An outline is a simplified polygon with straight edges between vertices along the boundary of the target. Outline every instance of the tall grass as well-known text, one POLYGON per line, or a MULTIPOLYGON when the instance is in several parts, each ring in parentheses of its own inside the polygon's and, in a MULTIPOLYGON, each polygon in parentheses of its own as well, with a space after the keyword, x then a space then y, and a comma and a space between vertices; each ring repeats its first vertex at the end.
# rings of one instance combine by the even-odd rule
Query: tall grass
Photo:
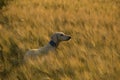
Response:
POLYGON ((120 42, 119 44, 120 38, 119 36, 120 32, 120 10, 119 12, 120 2, 117 0, 61 0, 22 0, 24 1, 18 0, 14 0, 1 10, 0 11, 0 80, 46 80, 44 79, 53 80, 119 80, 120 70, 120 42), (42 57, 37 61, 33 61, 29 64, 25 64, 21 61, 23 61, 23 57, 25 53, 28 49, 34 48, 38 48, 46 44, 49 40, 51 35, 57 31, 61 31, 72 36, 72 38, 70 41, 61 43, 58 49, 57 48, 57 53, 51 53, 47 55, 42 57))

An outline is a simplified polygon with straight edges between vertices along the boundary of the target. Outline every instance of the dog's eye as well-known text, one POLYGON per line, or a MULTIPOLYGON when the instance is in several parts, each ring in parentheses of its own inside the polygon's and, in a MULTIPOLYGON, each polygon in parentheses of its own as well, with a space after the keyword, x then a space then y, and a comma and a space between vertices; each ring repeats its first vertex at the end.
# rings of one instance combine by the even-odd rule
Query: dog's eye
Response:
POLYGON ((63 34, 60 34, 60 36, 63 36, 63 34))

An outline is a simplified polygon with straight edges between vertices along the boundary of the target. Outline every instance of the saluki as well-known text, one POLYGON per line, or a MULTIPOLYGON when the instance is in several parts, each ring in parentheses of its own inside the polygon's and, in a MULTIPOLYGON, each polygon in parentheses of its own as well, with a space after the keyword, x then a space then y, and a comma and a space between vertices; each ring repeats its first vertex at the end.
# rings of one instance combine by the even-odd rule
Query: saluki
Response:
POLYGON ((43 47, 42 47, 38 49, 31 49, 28 51, 26 52, 28 53, 26 53, 24 58, 27 59, 31 57, 33 57, 41 55, 46 54, 51 51, 55 51, 57 47, 58 47, 60 42, 65 41, 67 41, 71 39, 71 36, 69 35, 67 35, 62 32, 58 32, 54 33, 51 37, 51 39, 48 44, 43 47))

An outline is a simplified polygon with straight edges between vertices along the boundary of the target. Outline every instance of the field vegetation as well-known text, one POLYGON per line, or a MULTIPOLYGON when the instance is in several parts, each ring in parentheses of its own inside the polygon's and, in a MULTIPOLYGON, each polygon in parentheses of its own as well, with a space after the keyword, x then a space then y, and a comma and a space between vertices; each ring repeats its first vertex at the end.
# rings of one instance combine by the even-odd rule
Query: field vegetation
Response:
POLYGON ((0 80, 120 80, 120 0, 12 0, 6 3, 4 0, 0 0, 0 38, 0 80), (72 38, 70 41, 61 43, 58 49, 57 48, 57 53, 51 53, 45 56, 42 56, 38 61, 34 61, 29 64, 24 64, 23 57, 28 49, 41 47, 49 42, 50 37, 53 33, 58 31, 61 31, 72 36, 72 38))

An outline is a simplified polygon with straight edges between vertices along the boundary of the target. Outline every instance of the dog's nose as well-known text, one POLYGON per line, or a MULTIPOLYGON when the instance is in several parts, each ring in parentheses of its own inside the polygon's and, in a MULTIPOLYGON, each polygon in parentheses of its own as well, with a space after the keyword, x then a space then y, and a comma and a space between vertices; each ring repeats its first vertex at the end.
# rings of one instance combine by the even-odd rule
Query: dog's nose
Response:
POLYGON ((69 36, 69 39, 71 39, 71 36, 69 36))

